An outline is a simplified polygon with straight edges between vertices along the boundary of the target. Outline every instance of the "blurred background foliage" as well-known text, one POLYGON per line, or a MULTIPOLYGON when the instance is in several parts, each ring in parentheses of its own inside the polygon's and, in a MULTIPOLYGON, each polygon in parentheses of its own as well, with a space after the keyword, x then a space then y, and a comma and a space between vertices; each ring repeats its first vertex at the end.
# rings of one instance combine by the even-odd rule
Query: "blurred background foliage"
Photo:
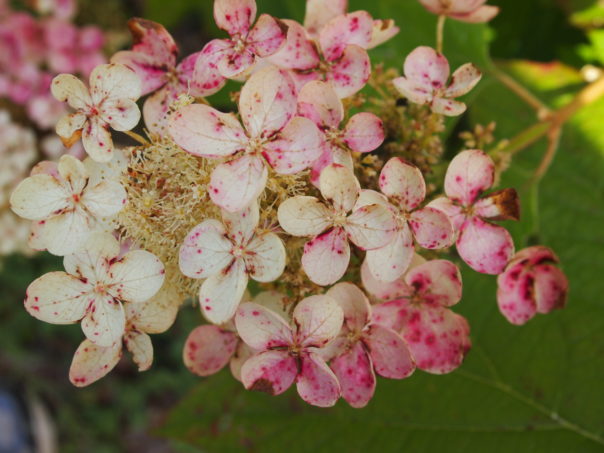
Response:
MULTIPOLYGON (((47 404, 58 433, 62 452, 244 451, 267 452, 403 451, 592 452, 604 450, 604 264, 604 98, 579 110, 564 126, 561 144, 550 170, 538 185, 531 180, 548 144, 542 140, 515 155, 512 169, 505 173, 501 185, 518 187, 523 203, 523 221, 509 225, 519 248, 539 241, 557 251, 572 285, 567 309, 533 320, 523 327, 510 326, 497 311, 494 278, 464 271, 464 297, 458 311, 470 320, 474 346, 462 368, 446 376, 434 376, 418 371, 407 381, 380 380, 374 400, 364 410, 353 410, 341 402, 334 409, 322 410, 304 406, 291 391, 279 397, 247 392, 225 372, 204 380, 190 375, 182 363, 181 352, 187 333, 202 320, 196 308, 184 307, 175 326, 168 333, 154 337, 155 361, 152 370, 140 375, 126 359, 109 376, 87 389, 72 388, 66 375, 72 355, 82 337, 78 326, 60 327, 40 323, 27 315, 21 304, 25 288, 35 277, 60 266, 60 262, 43 254, 34 259, 12 256, 3 261, 0 277, 0 385, 22 396, 34 394, 47 404)), ((458 132, 495 121, 495 140, 509 139, 538 122, 535 112, 498 80, 497 70, 510 75, 553 110, 567 104, 585 84, 581 71, 587 65, 604 66, 604 3, 592 0, 490 0, 503 10, 489 26, 446 23, 445 52, 454 67, 471 60, 484 70, 485 78, 469 101, 469 113, 447 129, 452 152, 461 148, 458 132)), ((125 20, 134 14, 163 23, 174 34, 184 54, 199 50, 209 38, 221 35, 212 23, 211 0, 106 0, 99 2, 84 0, 79 20, 125 33, 125 20)), ((372 52, 372 59, 399 68, 406 54, 418 45, 434 45, 435 19, 414 0, 351 0, 351 10, 366 9, 377 18, 395 18, 402 32, 390 42, 372 52)), ((259 11, 302 20, 304 1, 258 0, 259 11)), ((220 105, 229 105, 225 95, 214 100, 220 105)))

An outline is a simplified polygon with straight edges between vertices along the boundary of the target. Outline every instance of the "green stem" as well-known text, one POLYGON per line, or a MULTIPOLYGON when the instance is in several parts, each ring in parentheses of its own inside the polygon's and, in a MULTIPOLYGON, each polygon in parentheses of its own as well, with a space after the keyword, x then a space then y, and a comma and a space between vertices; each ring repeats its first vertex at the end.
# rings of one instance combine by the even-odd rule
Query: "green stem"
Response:
POLYGON ((440 15, 438 18, 437 24, 436 39, 436 49, 439 54, 442 54, 443 50, 444 31, 444 27, 446 19, 446 15, 440 15))

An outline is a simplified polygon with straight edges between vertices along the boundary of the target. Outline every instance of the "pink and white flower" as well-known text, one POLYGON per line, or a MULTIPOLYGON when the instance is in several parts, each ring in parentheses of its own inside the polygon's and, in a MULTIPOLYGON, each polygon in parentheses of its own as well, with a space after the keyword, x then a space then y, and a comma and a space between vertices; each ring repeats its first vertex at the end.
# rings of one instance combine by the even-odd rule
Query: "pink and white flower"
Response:
POLYGON ((354 408, 364 407, 373 396, 376 384, 375 373, 387 378, 396 379, 404 379, 413 373, 415 365, 405 342, 397 332, 371 321, 371 307, 366 297, 360 289, 351 283, 346 282, 335 285, 326 294, 334 299, 342 309, 344 314, 344 326, 337 339, 325 349, 334 351, 329 365, 339 380, 343 398, 354 408))
POLYGON ((136 304, 145 302, 155 295, 163 285, 165 270, 160 260, 151 253, 141 250, 130 251, 120 258, 120 244, 112 235, 105 233, 96 233, 91 235, 83 250, 64 258, 65 272, 50 272, 37 279, 28 287, 24 304, 27 311, 37 319, 54 324, 69 324, 80 322, 83 332, 90 341, 100 347, 108 347, 121 340, 126 328, 126 316, 123 303, 128 302, 136 304))
POLYGON ((124 304, 126 323, 122 341, 117 341, 110 346, 102 347, 87 339, 82 342, 76 351, 72 361, 69 373, 69 378, 72 384, 78 387, 83 387, 91 384, 108 374, 117 364, 121 358, 124 345, 130 353, 140 372, 148 370, 151 366, 153 361, 153 347, 149 334, 157 334, 165 332, 174 323, 178 310, 178 306, 168 294, 161 293, 145 302, 124 304))
POLYGON ((400 158, 392 158, 384 165, 379 178, 379 185, 383 194, 370 190, 363 190, 356 204, 356 208, 372 204, 381 204, 392 212, 396 220, 396 233, 390 242, 380 248, 368 251, 366 257, 368 268, 376 279, 385 282, 391 282, 396 280, 406 272, 414 255, 415 248, 414 243, 425 249, 439 249, 450 246, 454 241, 454 232, 453 227, 447 215, 437 209, 428 206, 420 208, 426 196, 426 185, 421 171, 414 165, 400 158))
POLYGON ((478 272, 489 274, 500 274, 514 253, 514 245, 512 237, 506 229, 490 222, 492 220, 519 220, 519 201, 516 191, 510 188, 497 191, 480 198, 485 191, 491 188, 494 182, 495 167, 491 158, 481 150, 466 150, 458 154, 450 163, 445 178, 445 192, 447 197, 438 198, 430 203, 429 206, 439 209, 447 214, 458 234, 456 242, 457 251, 461 257, 470 267, 478 272))
POLYGON ((131 50, 118 52, 110 59, 114 63, 120 63, 129 67, 138 75, 142 83, 142 95, 154 93, 144 101, 143 114, 146 126, 153 132, 162 133, 167 124, 167 115, 170 105, 176 101, 179 95, 186 93, 196 97, 207 96, 216 92, 224 85, 224 80, 219 74, 208 71, 195 73, 195 65, 201 52, 193 53, 177 64, 178 48, 172 37, 162 25, 151 21, 139 18, 133 18, 128 23, 134 42, 131 50))
POLYGON ((238 213, 223 212, 223 223, 213 219, 202 222, 188 234, 180 250, 179 263, 182 273, 188 277, 205 280, 200 288, 199 299, 202 312, 207 319, 216 324, 227 322, 234 314, 246 289, 250 277, 259 282, 270 282, 276 280, 284 271, 286 256, 285 248, 280 238, 274 233, 257 231, 259 216, 258 204, 254 204, 238 213))
POLYGON ((223 158, 233 156, 229 162, 218 165, 212 173, 209 191, 212 201, 227 211, 236 212, 250 205, 264 190, 268 176, 268 166, 280 174, 295 174, 309 167, 321 155, 322 147, 320 132, 311 120, 296 115, 296 92, 292 81, 286 72, 271 65, 251 76, 242 89, 239 101, 239 110, 243 125, 232 115, 220 112, 206 105, 194 104, 182 108, 172 117, 169 130, 175 142, 191 154, 209 158, 223 158))
POLYGON ((384 142, 384 129, 382 121, 375 114, 363 112, 353 115, 342 129, 340 125, 344 119, 344 108, 342 102, 329 83, 318 81, 312 81, 305 85, 300 92, 298 98, 298 114, 314 122, 322 133, 324 144, 323 153, 313 166, 312 176, 313 182, 318 185, 319 176, 324 167, 333 163, 337 163, 352 169, 353 165, 351 152, 367 153, 378 148, 384 142))
POLYGON ((236 327, 240 337, 249 347, 258 352, 245 362, 241 370, 241 378, 246 389, 263 391, 273 395, 281 394, 295 382, 299 394, 303 400, 312 405, 323 407, 333 406, 342 393, 337 378, 320 355, 321 349, 328 345, 339 334, 343 321, 343 313, 337 302, 328 296, 311 296, 300 301, 294 310, 291 324, 276 312, 254 303, 245 303, 241 305, 235 318, 236 327))
POLYGON ((288 27, 281 21, 263 13, 252 27, 258 9, 255 0, 214 0, 214 18, 217 26, 231 35, 229 39, 216 39, 209 42, 203 49, 197 64, 197 70, 204 73, 208 68, 215 69, 225 78, 235 78, 254 66, 258 58, 265 58, 274 54, 284 45, 288 27))
POLYGON ((325 202, 310 196, 298 196, 288 199, 279 206, 278 219, 281 226, 286 232, 294 236, 309 236, 314 237, 305 244, 302 260, 303 269, 314 283, 325 286, 337 282, 346 272, 350 258, 349 240, 363 250, 375 249, 383 246, 391 241, 396 227, 394 216, 387 208, 380 204, 370 204, 354 209, 361 192, 359 183, 350 169, 337 164, 331 164, 324 169, 320 177, 320 190, 325 202))
POLYGON ((471 23, 482 23, 487 22, 494 18, 499 12, 499 8, 495 6, 485 5, 487 0, 419 0, 422 5, 429 11, 435 14, 446 16, 459 21, 471 23))
POLYGON ((426 46, 420 46, 411 52, 404 61, 404 77, 399 77, 393 80, 394 85, 400 93, 406 97, 410 102, 423 105, 429 105, 433 112, 448 116, 459 116, 467 109, 465 103, 453 99, 468 93, 480 80, 482 76, 480 71, 471 63, 464 64, 455 71, 449 82, 450 69, 449 64, 445 56, 426 46))
POLYGON ((106 64, 95 67, 90 76, 90 90, 79 79, 70 74, 61 74, 54 78, 51 85, 51 90, 54 97, 61 102, 67 102, 76 112, 62 118, 56 126, 56 131, 66 146, 70 146, 81 138, 85 150, 93 159, 102 162, 109 162, 113 156, 114 145, 109 128, 119 131, 127 131, 132 129, 139 123, 140 113, 135 101, 140 97, 141 89, 141 81, 135 73, 124 65, 116 64, 106 64))
POLYGON ((65 255, 73 253, 80 249, 87 240, 91 233, 97 230, 106 230, 108 221, 121 211, 127 201, 127 194, 121 184, 112 180, 90 181, 91 176, 83 163, 73 156, 64 155, 59 162, 56 175, 42 173, 31 176, 22 181, 12 193, 10 200, 12 210, 21 217, 35 221, 38 225, 37 236, 49 252, 56 255, 65 255))
POLYGON ((451 372, 460 365, 471 346, 469 335, 469 325, 465 319, 448 308, 461 300, 462 289, 461 276, 458 269, 453 263, 443 260, 433 260, 412 269, 404 278, 407 288, 407 294, 395 300, 373 306, 373 322, 399 332, 407 343, 417 367, 430 373, 439 374, 451 372))
POLYGON ((565 308, 568 289, 568 281, 564 273, 558 268, 559 260, 552 250, 543 246, 532 246, 524 249, 515 254, 497 280, 498 284, 497 299, 500 311, 510 323, 519 325, 524 324, 538 313, 546 314, 555 309, 565 308))

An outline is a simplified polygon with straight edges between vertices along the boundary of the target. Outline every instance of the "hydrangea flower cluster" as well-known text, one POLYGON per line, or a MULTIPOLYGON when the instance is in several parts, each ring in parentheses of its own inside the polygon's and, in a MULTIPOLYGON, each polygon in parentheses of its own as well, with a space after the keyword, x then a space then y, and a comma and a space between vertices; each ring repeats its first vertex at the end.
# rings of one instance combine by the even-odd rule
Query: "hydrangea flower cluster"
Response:
MULTIPOLYGON (((498 221, 519 220, 519 199, 514 189, 492 190, 497 176, 494 162, 488 153, 478 149, 460 150, 448 164, 444 182, 384 145, 390 132, 359 93, 374 75, 368 51, 393 37, 399 29, 391 20, 374 19, 365 11, 348 12, 346 1, 308 0, 304 23, 257 14, 256 0, 214 0, 215 24, 229 36, 213 40, 178 63, 176 43, 161 25, 141 19, 130 20, 134 45, 92 71, 88 87, 73 75, 61 74, 51 83, 52 94, 75 110, 58 122, 57 132, 68 145, 81 139, 88 158, 62 157, 57 167, 45 165, 19 185, 11 197, 12 210, 33 222, 32 237, 36 247, 64 257, 65 271, 44 275, 30 285, 24 305, 30 314, 44 321, 59 324, 80 322, 86 338, 74 355, 69 379, 80 387, 100 379, 118 363, 125 345, 141 371, 150 368, 153 351, 149 335, 168 330, 181 306, 190 295, 207 321, 191 332, 182 351, 185 365, 194 373, 207 377, 229 365, 233 375, 247 389, 278 395, 294 385, 303 401, 319 407, 331 407, 341 398, 355 408, 367 405, 376 391, 378 378, 407 379, 416 369, 437 375, 458 369, 471 346, 469 321, 455 311, 462 298, 461 260, 476 272, 498 276, 497 302, 503 315, 515 325, 564 305, 568 286, 554 253, 545 247, 532 247, 516 253, 511 235, 498 221), (203 98, 223 88, 227 79, 241 83, 235 111, 219 111, 203 98), (141 143, 122 150, 113 146, 113 132, 127 132, 141 143), (132 132, 141 117, 136 100, 145 95, 142 117, 149 132, 147 140, 132 132)), ((407 115, 459 116, 467 107, 457 99, 470 91, 480 80, 480 71, 468 62, 451 75, 448 61, 441 51, 421 46, 404 58, 404 75, 394 74, 387 82, 417 108, 407 115)), ((497 12, 482 1, 452 0, 445 2, 420 0, 432 13, 470 22, 486 21, 497 12)))

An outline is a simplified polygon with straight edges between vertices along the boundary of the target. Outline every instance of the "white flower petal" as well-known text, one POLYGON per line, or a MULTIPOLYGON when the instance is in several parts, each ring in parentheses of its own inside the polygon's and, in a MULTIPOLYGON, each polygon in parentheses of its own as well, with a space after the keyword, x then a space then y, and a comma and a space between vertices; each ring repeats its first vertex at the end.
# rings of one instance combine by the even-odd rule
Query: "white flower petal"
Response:
POLYGON ((351 211, 354 206, 360 191, 360 185, 354 174, 350 169, 338 164, 332 164, 324 168, 320 177, 320 188, 322 196, 333 205, 336 210, 343 213, 351 211))
POLYGON ((92 103, 88 90, 82 81, 70 74, 60 74, 53 79, 51 83, 51 93, 59 102, 67 102, 73 109, 84 109, 92 103))
POLYGON ((396 221, 391 211, 382 205, 376 204, 374 205, 364 206, 354 211, 346 220, 344 227, 351 241, 360 248, 367 250, 379 248, 387 244, 392 240, 396 227, 396 221))
POLYGON ((248 274, 255 280, 261 282, 269 282, 274 281, 281 276, 284 270, 286 262, 286 253, 284 245, 280 238, 275 233, 268 233, 254 237, 247 247, 244 258, 248 274))
POLYGON ((87 338, 98 346, 106 347, 110 346, 116 342, 120 342, 125 331, 125 314, 122 304, 109 295, 104 296, 97 296, 91 305, 86 315, 81 322, 82 329, 87 338))
POLYGON ((108 290, 114 297, 120 300, 132 302, 143 302, 154 296, 159 290, 163 284, 165 276, 165 271, 163 263, 152 253, 142 250, 134 250, 129 252, 123 257, 110 266, 109 279, 106 283, 109 285, 108 290))
POLYGON ((287 347, 293 343, 293 338, 291 328, 280 315, 265 307, 255 303, 244 303, 239 308, 235 317, 235 321, 237 332, 243 341, 252 348, 260 351, 280 347, 287 347))
POLYGON ((11 209, 19 216, 30 220, 42 220, 61 212, 69 206, 69 199, 70 195, 60 183, 52 176, 43 174, 39 174, 25 179, 14 190, 10 198, 11 209))
POLYGON ((153 346, 150 337, 145 333, 134 331, 128 331, 124 337, 124 342, 127 348, 132 355, 133 360, 138 367, 139 372, 145 371, 151 367, 153 360, 153 346))
POLYGON ((286 200, 279 206, 278 213, 279 224, 288 233, 295 236, 313 236, 321 233, 331 225, 331 213, 329 209, 315 197, 305 196, 296 196, 286 200))
POLYGON ((339 334, 343 324, 344 319, 344 315, 342 310, 336 301, 331 297, 327 295, 309 296, 299 302, 293 313, 293 320, 298 329, 296 333, 297 339, 305 348, 311 347, 315 347, 319 348, 324 346, 335 338, 339 334))
POLYGON ((233 317, 235 313, 247 286, 248 278, 243 260, 239 259, 234 259, 228 268, 212 276, 205 280, 200 289, 199 298, 200 306, 203 314, 209 321, 215 324, 221 324, 226 322, 233 317))
POLYGON ((319 285, 324 286, 332 284, 338 281, 346 272, 350 259, 350 249, 346 232, 341 228, 334 228, 306 243, 301 261, 303 268, 310 280, 319 285))
POLYGON ((111 346, 107 347, 101 347, 94 344, 90 340, 86 339, 79 346, 74 355, 69 372, 69 378, 72 384, 78 387, 83 387, 92 384, 106 375, 117 365, 122 355, 122 344, 118 342, 111 346))
POLYGON ((232 242, 225 237, 226 231, 223 225, 215 219, 204 221, 193 229, 186 237, 180 249, 179 260, 180 271, 185 275, 192 278, 201 279, 206 278, 219 272, 228 266, 233 258, 230 253, 233 246, 232 242))

